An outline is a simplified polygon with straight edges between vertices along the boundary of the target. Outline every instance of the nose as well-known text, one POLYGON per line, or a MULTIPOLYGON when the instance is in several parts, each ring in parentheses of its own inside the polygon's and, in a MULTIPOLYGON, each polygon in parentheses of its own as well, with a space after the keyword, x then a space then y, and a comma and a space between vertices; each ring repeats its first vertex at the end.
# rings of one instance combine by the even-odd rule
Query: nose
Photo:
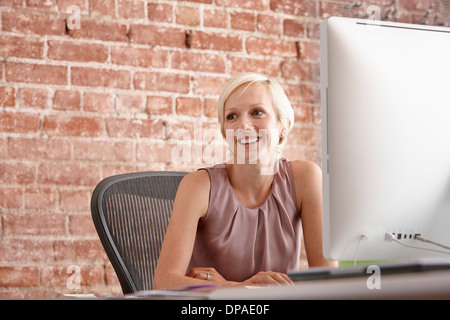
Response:
POLYGON ((255 130, 252 122, 249 116, 245 114, 239 118, 237 129, 240 129, 244 131, 251 131, 255 130))

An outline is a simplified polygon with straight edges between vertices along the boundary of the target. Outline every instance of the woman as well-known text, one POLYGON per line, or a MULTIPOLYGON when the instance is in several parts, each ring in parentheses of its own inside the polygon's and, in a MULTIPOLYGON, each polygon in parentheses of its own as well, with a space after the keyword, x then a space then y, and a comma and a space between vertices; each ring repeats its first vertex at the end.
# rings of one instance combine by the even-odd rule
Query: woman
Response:
POLYGON ((233 156, 225 163, 193 172, 185 176, 181 182, 175 199, 171 220, 164 240, 155 274, 154 288, 159 289, 206 283, 214 283, 221 286, 252 285, 279 285, 292 283, 286 274, 290 270, 298 269, 302 231, 309 266, 332 266, 336 263, 325 260, 322 254, 321 186, 321 170, 316 164, 306 161, 289 161, 285 159, 278 159, 279 151, 292 127, 294 120, 292 108, 281 86, 274 80, 258 74, 244 74, 232 79, 223 90, 218 102, 218 113, 221 130, 228 143, 233 156))

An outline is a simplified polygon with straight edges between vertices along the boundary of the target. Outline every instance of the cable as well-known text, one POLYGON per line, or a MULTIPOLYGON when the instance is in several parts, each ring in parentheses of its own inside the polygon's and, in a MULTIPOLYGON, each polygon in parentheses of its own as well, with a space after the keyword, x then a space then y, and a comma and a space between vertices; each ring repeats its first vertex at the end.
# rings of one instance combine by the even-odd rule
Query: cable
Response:
POLYGON ((357 246, 355 251, 354 262, 354 266, 356 266, 357 258, 358 253, 360 244, 362 240, 367 240, 367 237, 365 235, 361 235, 358 241, 357 246))
POLYGON ((416 235, 415 234, 414 239, 427 243, 428 243, 441 247, 445 249, 450 250, 450 247, 433 241, 425 238, 420 235, 416 235))
POLYGON ((385 236, 385 240, 390 242, 394 242, 403 246, 410 248, 418 249, 423 250, 436 252, 444 254, 449 254, 450 256, 450 252, 448 252, 440 250, 433 249, 417 246, 406 244, 402 242, 397 240, 394 235, 390 233, 386 233, 385 236))

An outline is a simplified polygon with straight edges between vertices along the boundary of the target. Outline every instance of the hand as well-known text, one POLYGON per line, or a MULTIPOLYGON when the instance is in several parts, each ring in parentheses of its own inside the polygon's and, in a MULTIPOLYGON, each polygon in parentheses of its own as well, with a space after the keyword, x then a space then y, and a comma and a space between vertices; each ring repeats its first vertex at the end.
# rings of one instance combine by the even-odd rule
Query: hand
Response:
POLYGON ((286 274, 278 272, 268 271, 262 271, 248 279, 244 281, 244 285, 266 286, 283 285, 292 285, 293 283, 292 281, 286 274))
POLYGON ((195 267, 197 268, 192 268, 187 274, 187 276, 198 279, 211 281, 218 282, 224 282, 226 281, 221 274, 217 272, 214 268, 208 267, 195 267))

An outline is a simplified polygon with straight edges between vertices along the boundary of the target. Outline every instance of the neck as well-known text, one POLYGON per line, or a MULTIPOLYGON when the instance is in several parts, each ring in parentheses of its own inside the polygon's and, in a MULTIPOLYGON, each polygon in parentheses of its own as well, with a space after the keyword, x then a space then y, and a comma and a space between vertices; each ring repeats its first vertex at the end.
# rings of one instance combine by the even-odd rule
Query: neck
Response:
POLYGON ((271 192, 273 178, 273 174, 265 174, 267 169, 255 164, 226 164, 226 166, 230 183, 238 199, 244 204, 249 207, 256 207, 262 204, 271 192))

